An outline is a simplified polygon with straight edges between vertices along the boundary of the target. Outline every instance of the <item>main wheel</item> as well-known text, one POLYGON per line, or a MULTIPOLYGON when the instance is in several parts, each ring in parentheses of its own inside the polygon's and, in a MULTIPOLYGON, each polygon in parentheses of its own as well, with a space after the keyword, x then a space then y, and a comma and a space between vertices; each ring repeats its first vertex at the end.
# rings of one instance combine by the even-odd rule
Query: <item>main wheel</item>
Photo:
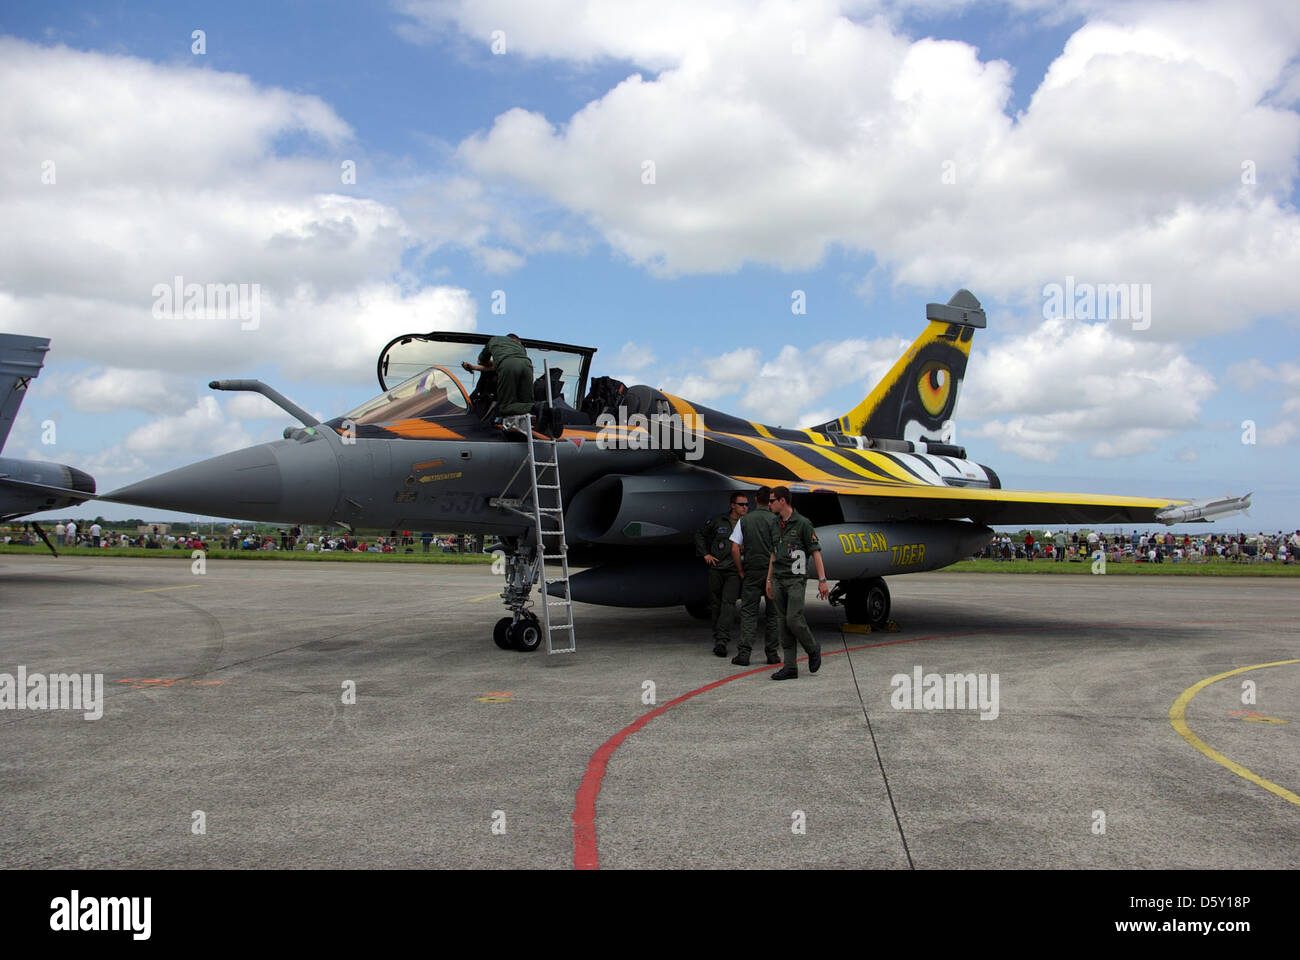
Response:
POLYGON ((508 616, 502 618, 494 625, 493 636, 494 641, 499 648, 505 650, 512 649, 513 645, 510 636, 510 629, 513 623, 513 618, 508 616))
POLYGON ((523 652, 535 652, 542 642, 542 629, 539 621, 531 617, 524 617, 515 623, 509 632, 511 643, 516 650, 523 652))
POLYGON ((890 592, 883 578, 873 578, 865 581, 855 581, 848 589, 844 604, 848 622, 853 623, 870 625, 873 629, 883 627, 888 621, 891 604, 890 592))

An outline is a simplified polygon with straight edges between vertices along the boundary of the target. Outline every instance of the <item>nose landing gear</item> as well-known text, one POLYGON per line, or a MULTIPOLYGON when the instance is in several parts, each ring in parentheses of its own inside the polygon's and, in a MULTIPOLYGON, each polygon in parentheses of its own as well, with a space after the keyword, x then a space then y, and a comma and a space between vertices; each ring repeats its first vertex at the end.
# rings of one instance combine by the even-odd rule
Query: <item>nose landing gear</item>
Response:
POLYGON ((520 546, 507 553, 505 577, 506 584, 501 596, 513 613, 498 620, 493 629, 493 640, 500 649, 533 652, 538 649, 544 636, 542 626, 537 615, 527 607, 537 573, 536 550, 526 546, 520 546))

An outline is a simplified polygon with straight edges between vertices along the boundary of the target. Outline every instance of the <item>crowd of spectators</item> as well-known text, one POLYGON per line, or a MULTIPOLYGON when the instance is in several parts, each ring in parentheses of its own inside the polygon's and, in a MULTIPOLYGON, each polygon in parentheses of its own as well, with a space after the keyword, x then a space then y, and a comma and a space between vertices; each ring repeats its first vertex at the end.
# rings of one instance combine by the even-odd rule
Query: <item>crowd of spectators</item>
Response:
POLYGON ((1132 562, 1139 563, 1199 563, 1218 562, 1295 564, 1300 557, 1300 529, 1290 534, 1279 531, 1274 534, 1193 534, 1165 532, 1104 533, 1096 531, 1054 532, 1047 530, 1015 534, 997 534, 977 558, 999 560, 1036 560, 1057 562, 1093 560, 1103 555, 1108 563, 1132 562))
MULTIPOLYGON (((1102 555, 1108 562, 1193 563, 1217 562, 1294 564, 1300 560, 1300 529, 1292 533, 1178 534, 1165 531, 1121 533, 1045 531, 997 534, 977 558, 998 560, 1091 561, 1102 555)), ((56 547, 73 546, 95 548, 130 547, 152 549, 304 550, 310 552, 414 553, 418 547, 425 554, 435 547, 442 552, 477 552, 484 547, 473 537, 436 537, 429 532, 390 531, 389 535, 363 539, 343 534, 304 535, 299 527, 280 529, 277 535, 243 532, 236 526, 227 534, 163 534, 156 526, 147 532, 105 531, 98 522, 80 524, 73 522, 56 524, 53 531, 56 547)), ((38 545, 42 542, 28 523, 0 537, 3 544, 38 545)))
MULTIPOLYGON (((55 524, 52 532, 55 547, 207 550, 216 549, 258 551, 300 550, 308 552, 414 553, 418 542, 422 553, 429 553, 434 546, 441 552, 475 552, 481 548, 480 540, 470 537, 437 537, 427 532, 412 535, 411 531, 390 531, 389 535, 362 539, 346 534, 326 534, 305 537, 300 527, 284 528, 273 534, 242 531, 240 527, 232 527, 229 533, 204 535, 196 532, 177 534, 162 532, 157 526, 146 532, 105 531, 99 523, 80 524, 73 522, 55 524)), ((40 537, 29 523, 12 525, 8 533, 0 534, 0 543, 31 546, 41 545, 40 537)))

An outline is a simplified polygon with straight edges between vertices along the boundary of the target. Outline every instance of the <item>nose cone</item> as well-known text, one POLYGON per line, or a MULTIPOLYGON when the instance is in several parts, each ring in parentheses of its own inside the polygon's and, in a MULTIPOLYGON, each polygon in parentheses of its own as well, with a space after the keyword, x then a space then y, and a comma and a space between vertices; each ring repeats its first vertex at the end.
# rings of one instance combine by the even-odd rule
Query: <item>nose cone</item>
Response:
POLYGON ((210 459, 165 473, 109 493, 103 499, 156 508, 234 518, 262 519, 261 514, 278 507, 284 497, 280 466, 270 444, 263 444, 210 459))
POLYGON ((305 434, 301 440, 280 440, 226 454, 146 480, 106 495, 102 499, 221 517, 272 522, 330 523, 341 492, 339 465, 334 446, 319 433, 305 434))
POLYGON ((177 469, 103 495, 101 499, 194 514, 272 522, 329 523, 340 494, 339 466, 332 446, 322 437, 317 435, 307 441, 279 441, 258 445, 177 469))

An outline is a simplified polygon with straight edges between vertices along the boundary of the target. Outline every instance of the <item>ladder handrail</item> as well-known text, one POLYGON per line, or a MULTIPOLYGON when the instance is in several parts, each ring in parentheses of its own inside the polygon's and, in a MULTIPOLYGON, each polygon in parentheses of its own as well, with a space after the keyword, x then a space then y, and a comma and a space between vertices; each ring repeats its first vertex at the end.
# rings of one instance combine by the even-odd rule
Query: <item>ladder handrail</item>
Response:
MULTIPOLYGON (((564 524, 559 463, 558 441, 553 437, 540 438, 531 430, 528 439, 528 459, 532 481, 529 493, 532 501, 537 553, 536 580, 541 591, 543 624, 546 635, 548 654, 574 652, 576 645, 567 556, 567 541, 564 524), (547 537, 559 539, 555 549, 560 559, 561 576, 554 580, 547 580, 546 563, 548 552, 546 541, 547 537), (552 623, 551 606, 568 608, 568 617, 565 623, 552 623), (566 629, 569 638, 568 646, 557 649, 553 641, 554 632, 566 629), (563 583, 562 599, 552 600, 547 588, 554 583, 563 583), (549 444, 551 455, 545 462, 539 462, 537 455, 538 444, 549 444), (554 504, 546 506, 542 505, 541 489, 554 490, 554 504), (541 484, 542 475, 545 470, 554 470, 554 484, 541 484), (543 519, 553 520, 554 529, 544 529, 543 519)), ((553 409, 554 400, 548 363, 543 360, 543 377, 546 387, 547 407, 553 409)))

